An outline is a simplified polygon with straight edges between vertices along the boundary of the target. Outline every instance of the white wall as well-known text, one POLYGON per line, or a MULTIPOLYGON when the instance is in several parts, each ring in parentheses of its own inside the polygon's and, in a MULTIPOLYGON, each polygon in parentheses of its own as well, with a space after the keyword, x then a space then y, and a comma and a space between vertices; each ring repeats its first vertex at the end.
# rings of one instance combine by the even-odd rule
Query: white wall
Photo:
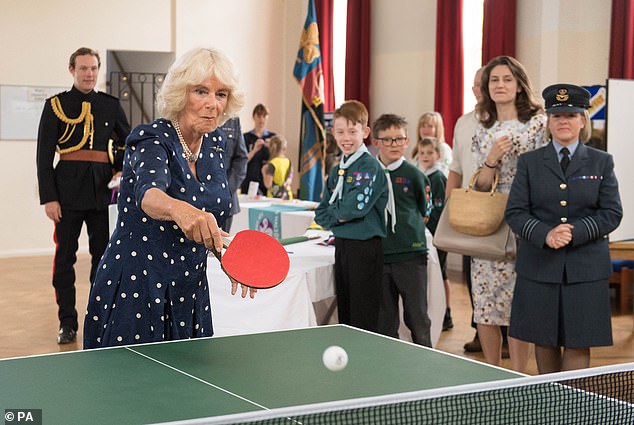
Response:
POLYGON ((611 11, 611 0, 518 0, 517 9, 518 20, 516 46, 516 56, 526 67, 538 96, 543 88, 555 83, 564 82, 580 85, 588 85, 605 84, 608 73, 609 47, 611 11))
POLYGON ((175 13, 175 48, 177 57, 193 46, 208 45, 216 47, 224 51, 231 57, 240 73, 241 84, 246 90, 245 107, 240 115, 243 132, 253 128, 252 111, 257 103, 265 103, 270 111, 268 126, 270 130, 283 134, 289 142, 288 156, 296 165, 298 156, 299 120, 301 101, 299 88, 292 75, 292 71, 307 10, 307 3, 303 1, 273 0, 262 1, 244 0, 221 1, 197 0, 179 0, 175 13))
MULTIPOLYGON (((99 50, 104 61, 106 50, 173 51, 177 56, 195 46, 213 46, 223 49, 233 59, 241 73, 241 82, 247 94, 245 109, 240 116, 245 131, 252 127, 251 110, 256 103, 264 102, 271 108, 270 129, 284 133, 290 142, 289 155, 296 163, 299 131, 300 91, 291 73, 306 13, 306 0, 113 0, 104 3, 73 0, 44 1, 30 0, 0 0, 0 85, 70 86, 73 82, 67 70, 68 55, 83 44, 99 50)), ((518 0, 517 58, 526 66, 537 91, 554 82, 564 81, 580 84, 602 84, 607 77, 607 60, 609 49, 610 0, 518 0)), ((434 93, 436 0, 372 0, 373 35, 372 40, 371 76, 372 120, 385 111, 403 114, 410 122, 410 135, 414 137, 416 122, 421 113, 433 109, 434 93)), ((11 141, 1 140, 0 157, 5 159, 0 174, 0 192, 3 200, 0 215, 0 256, 53 253, 52 224, 45 216, 37 198, 34 141, 11 141)), ((105 89, 105 74, 101 74, 98 89, 105 89)), ((80 245, 86 251, 85 236, 80 245)))
POLYGON ((608 96, 607 113, 609 118, 607 130, 607 151, 613 155, 614 161, 614 170, 619 183, 619 190, 623 211, 623 217, 619 227, 610 234, 610 241, 616 241, 634 238, 634 223, 632 219, 634 212, 634 192, 629 190, 629 186, 626 182, 631 182, 634 177, 634 171, 630 162, 634 154, 634 147, 631 141, 631 102, 634 95, 634 80, 610 79, 608 83, 608 96))
MULTIPOLYGON (((113 0, 105 3, 64 0, 53 2, 0 0, 0 55, 3 59, 0 69, 0 85, 71 86, 72 80, 67 69, 68 56, 79 46, 88 46, 99 50, 104 65, 107 50, 174 51, 177 56, 196 46, 212 46, 222 49, 233 59, 241 73, 241 82, 247 94, 245 109, 241 117, 245 130, 253 127, 250 112, 256 103, 263 102, 271 108, 270 128, 287 134, 291 146, 289 155, 296 159, 301 99, 291 72, 299 41, 299 36, 306 14, 306 3, 297 1, 273 0, 263 2, 252 0, 137 0, 133 1, 113 0)), ((0 156, 5 158, 5 165, 0 172, 0 191, 4 199, 0 223, 0 256, 29 255, 53 252, 52 234, 54 226, 45 216, 38 199, 35 163, 35 141, 13 141, 1 140, 0 156)), ((105 90, 105 66, 102 66, 98 89, 105 90)), ((87 251, 87 239, 84 233, 80 242, 80 250, 87 251)))
POLYGON ((372 36, 371 81, 371 122, 383 113, 394 113, 404 116, 409 122, 408 133, 411 139, 409 151, 414 147, 417 138, 416 131, 419 116, 434 109, 435 53, 436 15, 436 0, 374 0, 372 4, 372 18, 374 29, 372 36))
MULTIPOLYGON (((81 46, 91 47, 100 51, 103 65, 108 49, 170 51, 170 2, 166 0, 151 0, 96 2, 89 3, 73 0, 59 0, 54 2, 31 0, 18 1, 2 0, 0 7, 0 55, 2 62, 0 69, 0 85, 70 86, 73 80, 68 72, 68 58, 75 49, 81 46)), ((3 198, 0 226, 0 256, 47 253, 53 253, 52 231, 54 226, 46 217, 38 199, 35 163, 35 141, 18 142, 2 140, 0 144, 0 157, 4 158, 5 165, 0 172, 0 192, 3 198)), ((105 90, 105 66, 102 66, 98 89, 105 90)), ((87 244, 85 234, 81 242, 82 249, 86 249, 87 244)))

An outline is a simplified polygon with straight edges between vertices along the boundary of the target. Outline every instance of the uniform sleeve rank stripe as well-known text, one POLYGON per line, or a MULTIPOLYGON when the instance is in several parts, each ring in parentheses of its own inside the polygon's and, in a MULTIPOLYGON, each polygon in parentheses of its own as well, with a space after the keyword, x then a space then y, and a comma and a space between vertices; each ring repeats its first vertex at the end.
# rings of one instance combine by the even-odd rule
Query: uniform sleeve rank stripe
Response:
POLYGON ((581 220, 584 224, 585 225, 589 235, 590 239, 597 239, 599 236, 599 229, 597 224, 595 220, 591 217, 583 217, 585 218, 581 218, 581 220))
POLYGON ((532 218, 534 219, 529 219, 524 225, 522 231, 522 238, 529 240, 531 236, 532 232, 539 223, 539 220, 532 218))

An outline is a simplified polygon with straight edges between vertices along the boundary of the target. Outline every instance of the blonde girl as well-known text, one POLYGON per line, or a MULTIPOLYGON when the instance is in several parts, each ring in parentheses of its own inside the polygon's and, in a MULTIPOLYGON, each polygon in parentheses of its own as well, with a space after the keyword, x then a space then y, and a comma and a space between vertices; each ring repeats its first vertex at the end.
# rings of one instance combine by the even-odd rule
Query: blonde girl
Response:
POLYGON ((270 140, 269 145, 270 155, 271 159, 262 168, 262 173, 264 185, 267 189, 267 197, 271 197, 283 199, 293 199, 291 184, 293 176, 291 162, 286 153, 288 144, 286 139, 280 135, 275 135, 270 140))
MULTIPOLYGON (((437 112, 426 112, 419 118, 417 131, 418 137, 418 142, 427 137, 434 137, 437 139, 440 152, 440 157, 437 164, 438 167, 446 177, 449 171, 449 165, 452 160, 452 151, 450 146, 445 141, 445 134, 443 120, 441 114, 437 112)), ((418 152, 418 143, 412 153, 412 158, 417 159, 418 152)))

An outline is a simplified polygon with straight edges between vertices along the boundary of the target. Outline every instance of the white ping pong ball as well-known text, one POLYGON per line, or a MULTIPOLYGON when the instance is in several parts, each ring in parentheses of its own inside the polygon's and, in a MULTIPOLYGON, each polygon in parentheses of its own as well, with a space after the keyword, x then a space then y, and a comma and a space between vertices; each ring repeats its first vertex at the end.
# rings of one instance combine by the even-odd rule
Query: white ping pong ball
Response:
POLYGON ((346 351, 342 347, 338 346, 331 346, 326 348, 322 356, 322 361, 326 368, 332 371, 340 371, 344 369, 347 365, 348 361, 348 356, 346 351))

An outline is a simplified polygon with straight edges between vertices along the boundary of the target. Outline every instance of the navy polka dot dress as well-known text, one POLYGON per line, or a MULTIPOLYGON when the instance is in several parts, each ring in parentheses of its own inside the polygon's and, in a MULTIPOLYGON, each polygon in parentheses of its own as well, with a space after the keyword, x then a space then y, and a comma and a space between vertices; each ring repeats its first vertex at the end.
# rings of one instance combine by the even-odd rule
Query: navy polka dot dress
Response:
POLYGON ((224 167, 224 152, 225 144, 223 133, 216 131, 205 135, 196 165, 198 178, 191 173, 175 130, 168 120, 161 119, 135 128, 128 138, 119 195, 117 225, 99 265, 91 288, 84 326, 84 348, 92 348, 208 336, 213 334, 206 269, 207 251, 205 247, 188 239, 174 222, 154 220, 139 208, 145 192, 151 188, 158 188, 170 196, 187 202, 202 210, 212 213, 221 227, 231 206, 231 200, 224 167))

